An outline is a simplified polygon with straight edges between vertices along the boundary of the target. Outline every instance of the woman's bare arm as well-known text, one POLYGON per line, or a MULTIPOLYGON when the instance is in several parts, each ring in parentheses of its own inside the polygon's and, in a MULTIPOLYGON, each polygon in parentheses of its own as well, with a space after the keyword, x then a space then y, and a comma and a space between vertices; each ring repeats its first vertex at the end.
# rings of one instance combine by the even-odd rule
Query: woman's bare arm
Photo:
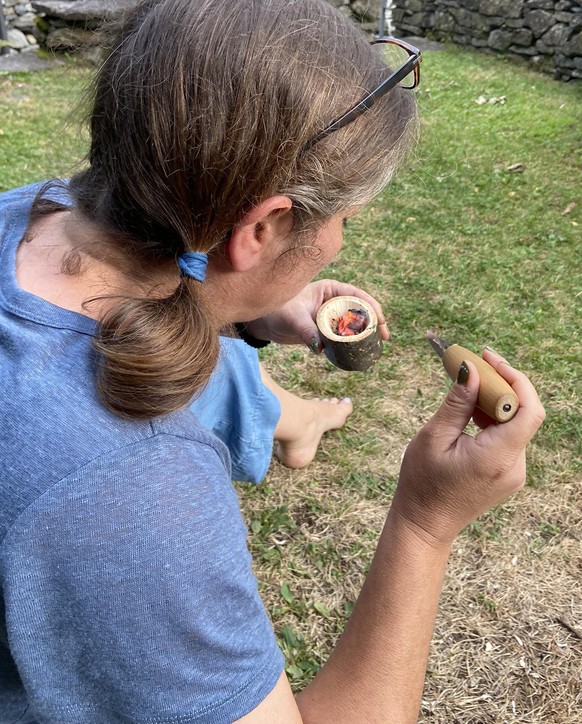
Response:
POLYGON ((414 724, 418 716, 430 641, 451 543, 465 525, 521 488, 525 480, 525 447, 544 419, 544 412, 534 389, 525 376, 513 369, 497 355, 487 352, 483 355, 514 388, 520 400, 520 408, 513 421, 487 428, 474 438, 462 433, 474 410, 479 381, 476 369, 469 362, 470 376, 466 384, 454 384, 438 412, 409 445, 403 463, 398 487, 367 578, 350 619, 327 663, 308 686, 294 698, 284 675, 269 696, 252 712, 238 721, 250 724, 414 724))

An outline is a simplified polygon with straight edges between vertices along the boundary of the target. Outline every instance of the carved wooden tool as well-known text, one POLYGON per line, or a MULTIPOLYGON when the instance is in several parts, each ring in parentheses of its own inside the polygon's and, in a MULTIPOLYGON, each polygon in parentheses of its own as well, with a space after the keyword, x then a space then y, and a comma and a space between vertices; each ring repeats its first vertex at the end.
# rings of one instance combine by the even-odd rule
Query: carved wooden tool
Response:
POLYGON ((519 401, 511 386, 486 362, 479 356, 467 349, 456 344, 449 344, 429 331, 427 335, 429 342, 437 354, 441 357, 444 366, 450 378, 455 381, 457 377, 461 363, 465 361, 471 361, 477 368, 480 378, 480 386, 477 407, 498 422, 507 422, 515 416, 519 407, 519 401))

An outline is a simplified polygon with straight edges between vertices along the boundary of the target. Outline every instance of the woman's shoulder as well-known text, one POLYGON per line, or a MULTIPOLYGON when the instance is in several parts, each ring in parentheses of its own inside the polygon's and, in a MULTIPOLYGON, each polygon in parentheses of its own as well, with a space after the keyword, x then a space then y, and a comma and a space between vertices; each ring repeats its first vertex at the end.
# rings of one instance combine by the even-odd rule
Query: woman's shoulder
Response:
POLYGON ((26 186, 15 188, 0 192, 0 211, 10 206, 21 204, 24 205, 30 205, 34 199, 38 191, 41 187, 43 183, 35 183, 26 186))
POLYGON ((30 206, 41 191, 41 196, 66 205, 72 204, 69 188, 69 183, 67 179, 54 179, 46 181, 39 181, 3 191, 0 191, 0 209, 4 206, 20 204, 30 206))
POLYGON ((134 503, 148 505, 167 496, 174 501, 205 498, 206 503, 235 495, 231 483, 229 454, 223 443, 215 436, 200 426, 193 415, 186 410, 157 420, 139 422, 120 419, 96 404, 89 409, 82 399, 69 396, 65 404, 55 405, 52 410, 26 410, 5 440, 0 441, 3 476, 0 510, 0 539, 20 523, 26 526, 48 504, 51 509, 65 511, 74 501, 83 500, 90 509, 102 499, 115 501, 116 496, 134 495, 134 503))
POLYGON ((190 455, 203 456, 206 461, 212 459, 212 465, 217 465, 225 469, 230 477, 230 459, 227 447, 217 436, 199 423, 193 413, 188 408, 175 413, 156 418, 150 422, 152 430, 159 440, 166 439, 178 448, 190 450, 190 455))
POLYGON ((101 495, 104 489, 110 489, 112 493, 129 485, 135 485, 140 490, 139 494, 146 498, 164 490, 163 495, 197 497, 201 495, 207 500, 223 496, 225 488, 231 488, 229 453, 224 444, 214 435, 200 426, 192 415, 187 412, 173 414, 137 426, 134 435, 121 435, 119 441, 112 437, 110 446, 105 445, 99 455, 92 458, 65 477, 59 484, 69 488, 84 487, 89 495, 101 495))
POLYGON ((14 214, 20 214, 28 216, 35 200, 42 191, 42 196, 52 201, 68 206, 72 204, 67 181, 56 180, 47 182, 38 182, 5 191, 0 193, 0 214, 4 214, 10 212, 14 214))

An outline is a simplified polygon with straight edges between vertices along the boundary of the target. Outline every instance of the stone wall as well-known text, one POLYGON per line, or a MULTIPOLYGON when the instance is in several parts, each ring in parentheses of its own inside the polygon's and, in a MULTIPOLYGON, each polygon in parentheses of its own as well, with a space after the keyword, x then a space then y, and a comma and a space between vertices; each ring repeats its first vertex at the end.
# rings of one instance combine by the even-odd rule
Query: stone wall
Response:
POLYGON ((139 0, 32 0, 32 6, 37 16, 37 36, 41 45, 49 51, 76 53, 98 64, 102 56, 102 47, 107 44, 107 32, 114 29, 116 21, 122 18, 123 14, 138 4, 139 0))
MULTIPOLYGON (((30 0, 0 0, 4 5, 4 12, 8 25, 13 52, 38 48, 37 42, 50 51, 78 53, 97 63, 101 55, 101 48, 107 41, 103 31, 104 21, 110 26, 127 10, 135 5, 140 0, 30 0)), ((368 33, 375 33, 378 27, 380 6, 378 0, 328 0, 343 12, 357 20, 368 33)))
POLYGON ((327 0, 334 5, 361 24, 363 29, 371 35, 377 34, 380 14, 380 0, 327 0))
POLYGON ((8 41, 9 45, 8 52, 25 52, 38 49, 37 41, 34 35, 35 23, 35 15, 32 8, 31 3, 26 0, 0 0, 0 4, 2 7, 7 28, 8 41))
POLYGON ((393 19, 397 35, 429 36, 437 40, 446 40, 492 51, 517 55, 528 59, 542 69, 553 73, 555 77, 565 80, 582 77, 582 0, 393 0, 393 19))

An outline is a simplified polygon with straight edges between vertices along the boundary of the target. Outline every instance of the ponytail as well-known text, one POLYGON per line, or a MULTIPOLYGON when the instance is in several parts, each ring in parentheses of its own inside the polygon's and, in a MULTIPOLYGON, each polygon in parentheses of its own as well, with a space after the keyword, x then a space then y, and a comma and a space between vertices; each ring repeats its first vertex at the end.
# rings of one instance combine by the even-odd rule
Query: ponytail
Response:
POLYGON ((173 412, 188 405, 197 392, 206 385, 218 360, 219 347, 217 331, 212 323, 212 316, 199 292, 199 283, 184 276, 175 292, 165 299, 127 299, 104 315, 94 346, 100 356, 98 387, 101 398, 105 405, 118 415, 133 419, 145 419, 173 412))

